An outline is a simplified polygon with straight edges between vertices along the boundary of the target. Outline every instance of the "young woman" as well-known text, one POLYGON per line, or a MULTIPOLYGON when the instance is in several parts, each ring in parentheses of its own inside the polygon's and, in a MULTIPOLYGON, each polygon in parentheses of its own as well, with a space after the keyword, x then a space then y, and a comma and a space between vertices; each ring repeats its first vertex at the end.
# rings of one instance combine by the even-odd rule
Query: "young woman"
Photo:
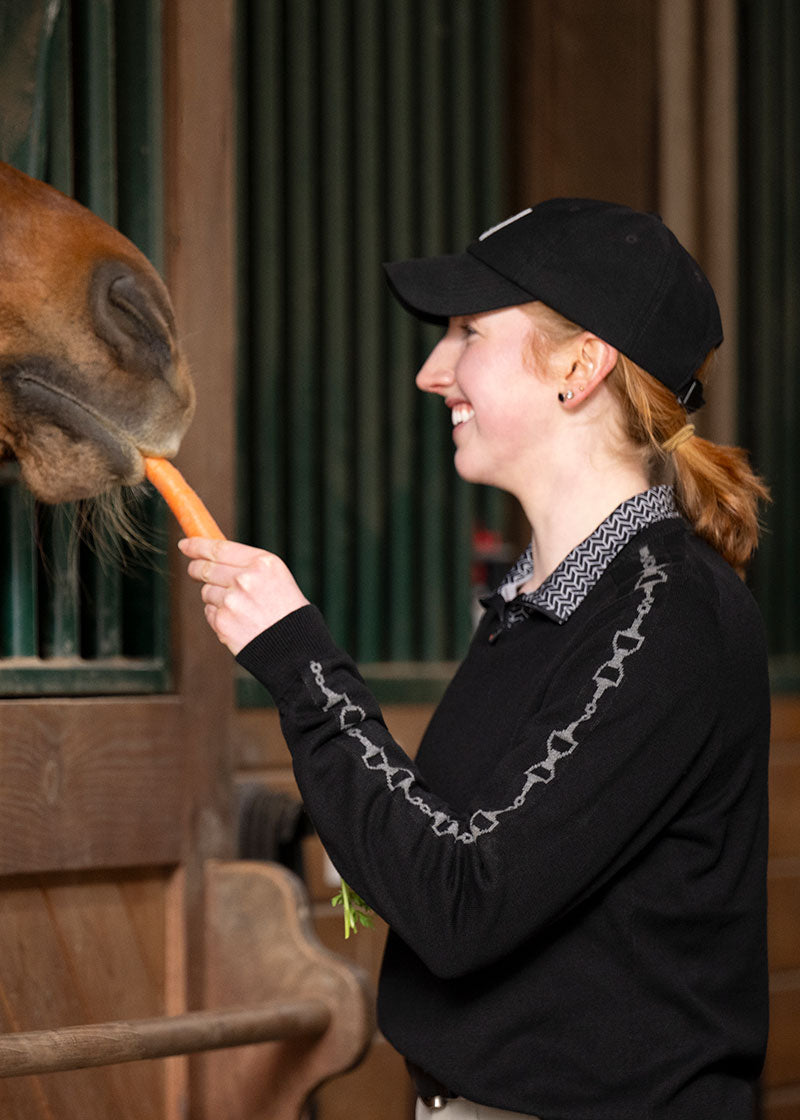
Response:
POLYGON ((703 370, 723 337, 714 292, 697 265, 658 218, 606 203, 570 199, 546 202, 487 231, 462 254, 389 264, 389 283, 407 308, 448 328, 417 376, 418 387, 439 396, 452 415, 456 470, 466 479, 503 488, 519 500, 532 526, 531 546, 488 602, 468 654, 439 706, 414 762, 390 738, 375 700, 279 558, 233 542, 183 541, 191 576, 201 582, 207 619, 222 641, 275 696, 304 802, 336 867, 391 926, 379 989, 380 1027, 407 1060, 419 1089, 418 1118, 443 1110, 448 1120, 521 1116, 560 1120, 750 1120, 765 1044, 767 1012, 765 932, 766 782, 769 705, 765 646, 758 611, 739 576, 757 543, 757 501, 767 495, 740 452, 699 439, 686 415, 701 404, 703 370))

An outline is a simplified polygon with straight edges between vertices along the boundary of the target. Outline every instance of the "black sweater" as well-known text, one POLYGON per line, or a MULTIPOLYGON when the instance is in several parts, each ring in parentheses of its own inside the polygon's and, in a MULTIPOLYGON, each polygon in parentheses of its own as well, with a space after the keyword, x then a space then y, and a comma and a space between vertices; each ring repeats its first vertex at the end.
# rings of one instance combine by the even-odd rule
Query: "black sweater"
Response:
POLYGON ((376 703, 347 655, 335 646, 316 607, 304 607, 256 638, 238 658, 275 696, 303 800, 338 871, 391 925, 379 990, 379 1025, 397 1049, 463 1097, 553 1120, 751 1120, 753 1082, 764 1058, 767 1018, 765 927, 766 789, 769 701, 763 628, 750 594, 731 569, 678 518, 648 525, 627 543, 563 621, 535 609, 506 629, 489 609, 463 663, 433 718, 415 763, 391 740, 376 703))

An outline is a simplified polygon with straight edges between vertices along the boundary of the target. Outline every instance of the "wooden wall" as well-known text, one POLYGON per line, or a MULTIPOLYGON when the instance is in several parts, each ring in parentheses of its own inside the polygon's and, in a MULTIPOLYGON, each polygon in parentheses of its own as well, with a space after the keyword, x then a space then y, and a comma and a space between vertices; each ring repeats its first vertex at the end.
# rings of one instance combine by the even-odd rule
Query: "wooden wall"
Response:
POLYGON ((764 1092, 763 1107, 766 1120, 800 1120, 800 697, 775 697, 773 704, 772 753, 770 775, 770 856, 768 885, 769 899, 769 944, 771 979, 771 1024, 769 1048, 764 1074, 764 1092))

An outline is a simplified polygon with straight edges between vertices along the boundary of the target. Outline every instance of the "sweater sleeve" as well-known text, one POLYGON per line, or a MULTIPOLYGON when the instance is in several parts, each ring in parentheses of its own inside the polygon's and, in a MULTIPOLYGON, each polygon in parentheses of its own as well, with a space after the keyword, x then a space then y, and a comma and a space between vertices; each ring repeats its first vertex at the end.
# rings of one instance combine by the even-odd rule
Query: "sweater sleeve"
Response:
POLYGON ((335 645, 317 609, 305 606, 253 640, 238 660, 269 688, 277 703, 301 794, 323 842, 339 872, 375 908, 436 976, 459 976, 502 958, 597 891, 654 839, 702 781, 720 750, 723 697, 737 682, 720 683, 723 663, 713 605, 656 567, 585 629, 585 638, 560 664, 542 703, 522 716, 515 739, 474 804, 458 812, 429 790, 414 763, 391 738, 377 704, 350 658, 335 645))

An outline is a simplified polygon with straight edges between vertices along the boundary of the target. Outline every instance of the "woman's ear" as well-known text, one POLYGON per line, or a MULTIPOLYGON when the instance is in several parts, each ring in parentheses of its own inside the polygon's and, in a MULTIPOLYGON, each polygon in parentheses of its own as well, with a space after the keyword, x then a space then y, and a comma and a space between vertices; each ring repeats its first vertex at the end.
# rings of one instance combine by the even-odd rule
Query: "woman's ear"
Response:
POLYGON ((577 340, 570 367, 564 379, 563 401, 567 407, 575 407, 588 397, 615 367, 618 359, 618 350, 595 335, 586 332, 577 340))

